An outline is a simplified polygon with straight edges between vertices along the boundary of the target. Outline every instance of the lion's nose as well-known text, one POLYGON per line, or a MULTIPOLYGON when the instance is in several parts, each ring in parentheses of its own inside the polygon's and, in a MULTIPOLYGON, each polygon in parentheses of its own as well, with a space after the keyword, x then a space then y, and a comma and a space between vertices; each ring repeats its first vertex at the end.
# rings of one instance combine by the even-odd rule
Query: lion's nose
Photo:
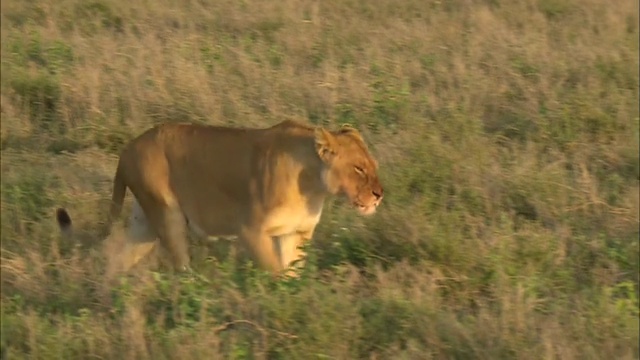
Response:
POLYGON ((378 190, 371 191, 376 198, 376 200, 378 200, 382 198, 383 194, 383 189, 381 188, 378 190))

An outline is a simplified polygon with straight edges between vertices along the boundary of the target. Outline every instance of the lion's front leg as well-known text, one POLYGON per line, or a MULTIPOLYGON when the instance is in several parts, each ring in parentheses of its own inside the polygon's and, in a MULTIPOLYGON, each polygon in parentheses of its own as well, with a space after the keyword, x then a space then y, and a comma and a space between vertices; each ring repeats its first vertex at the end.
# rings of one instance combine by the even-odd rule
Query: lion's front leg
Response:
POLYGON ((264 269, 273 273, 277 273, 284 269, 281 263, 279 253, 274 245, 275 237, 265 231, 261 230, 245 229, 239 237, 239 241, 246 251, 256 263, 257 267, 264 269))
POLYGON ((294 233, 279 237, 278 242, 280 252, 281 266, 285 269, 287 269, 287 274, 296 277, 299 275, 295 268, 303 268, 305 265, 306 252, 302 248, 312 237, 314 229, 312 227, 310 230, 298 231, 294 233))
POLYGON ((293 276, 297 276, 296 267, 302 267, 305 254, 300 246, 303 244, 303 238, 301 233, 295 231, 295 233, 279 236, 275 238, 275 244, 278 249, 280 260, 280 265, 282 269, 286 269, 287 275, 293 276))

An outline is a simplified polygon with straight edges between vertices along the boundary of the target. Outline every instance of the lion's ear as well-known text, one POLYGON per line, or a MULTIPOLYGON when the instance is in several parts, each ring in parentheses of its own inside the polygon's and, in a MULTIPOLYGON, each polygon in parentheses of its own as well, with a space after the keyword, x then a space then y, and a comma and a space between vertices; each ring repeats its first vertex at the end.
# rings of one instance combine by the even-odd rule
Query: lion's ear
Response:
POLYGON ((364 140, 362 136, 358 130, 352 126, 348 124, 343 124, 341 127, 339 134, 345 134, 351 136, 351 137, 361 141, 364 142, 364 140))
POLYGON ((323 161, 329 161, 335 154, 335 139, 333 135, 328 131, 320 127, 315 129, 315 147, 318 154, 323 161))

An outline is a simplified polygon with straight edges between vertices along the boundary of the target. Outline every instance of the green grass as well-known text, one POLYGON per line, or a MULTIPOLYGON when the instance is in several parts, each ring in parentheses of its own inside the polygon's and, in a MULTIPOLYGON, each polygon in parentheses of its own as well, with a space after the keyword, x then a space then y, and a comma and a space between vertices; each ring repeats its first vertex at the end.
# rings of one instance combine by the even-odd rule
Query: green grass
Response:
POLYGON ((639 359, 639 214, 640 210, 638 4, 627 0, 611 7, 607 1, 461 1, 185 2, 158 1, 147 4, 117 0, 2 1, 1 30, 1 285, 1 351, 12 359, 173 359, 177 358, 290 359, 639 359), (276 281, 234 257, 232 243, 193 240, 194 266, 202 278, 147 271, 119 278, 109 276, 107 258, 118 243, 119 228, 105 241, 103 227, 118 152, 127 141, 154 124, 171 120, 247 126, 268 126, 288 118, 330 126, 347 123, 360 128, 378 160, 386 197, 374 218, 361 218, 340 199, 330 199, 309 249, 309 260, 299 279, 276 281), (69 243, 59 236, 53 213, 58 206, 68 207, 79 230, 78 244, 69 243))

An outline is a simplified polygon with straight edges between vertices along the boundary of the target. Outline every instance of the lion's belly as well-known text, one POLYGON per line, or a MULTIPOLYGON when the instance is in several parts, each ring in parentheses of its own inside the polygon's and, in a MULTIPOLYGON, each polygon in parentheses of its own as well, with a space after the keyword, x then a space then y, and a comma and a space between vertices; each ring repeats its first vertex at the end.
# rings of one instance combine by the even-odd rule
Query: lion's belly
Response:
POLYGON ((225 237, 237 235, 239 230, 239 219, 233 214, 238 212, 231 208, 225 208, 226 211, 215 211, 211 210, 207 211, 199 211, 195 209, 183 209, 184 214, 191 230, 199 236, 203 237, 210 236, 220 236, 225 237))
POLYGON ((202 183, 202 179, 190 179, 189 183, 193 184, 192 188, 185 186, 181 188, 176 188, 175 193, 180 207, 192 231, 200 236, 220 236, 225 237, 237 235, 242 222, 241 215, 246 213, 246 206, 243 205, 243 198, 238 199, 232 191, 224 191, 214 184, 205 191, 188 191, 186 190, 201 189, 205 188, 206 184, 202 183))

